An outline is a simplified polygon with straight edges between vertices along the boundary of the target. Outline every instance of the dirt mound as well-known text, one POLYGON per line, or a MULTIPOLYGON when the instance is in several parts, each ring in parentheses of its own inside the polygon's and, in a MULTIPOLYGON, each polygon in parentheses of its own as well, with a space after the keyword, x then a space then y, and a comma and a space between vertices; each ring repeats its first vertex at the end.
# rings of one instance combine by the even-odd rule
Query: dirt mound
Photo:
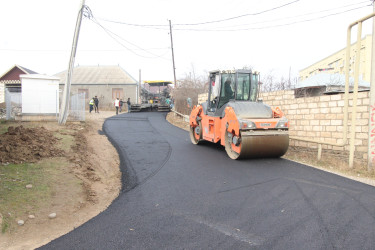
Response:
POLYGON ((65 153, 61 150, 56 148, 55 146, 58 141, 58 138, 54 137, 53 133, 49 131, 43 127, 37 128, 25 128, 21 125, 22 126, 15 127, 11 126, 8 128, 8 132, 0 135, 0 163, 17 163, 15 164, 26 162, 36 162, 43 158, 50 157, 61 156, 65 153))

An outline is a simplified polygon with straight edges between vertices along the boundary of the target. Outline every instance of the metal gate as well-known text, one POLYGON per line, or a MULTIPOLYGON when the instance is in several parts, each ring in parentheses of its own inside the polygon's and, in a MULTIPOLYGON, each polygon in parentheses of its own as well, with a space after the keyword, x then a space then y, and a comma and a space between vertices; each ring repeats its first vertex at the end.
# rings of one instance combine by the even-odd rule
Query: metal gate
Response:
POLYGON ((12 92, 7 88, 5 88, 5 93, 6 113, 6 120, 13 120, 18 113, 19 115, 22 111, 22 97, 20 92, 12 92))

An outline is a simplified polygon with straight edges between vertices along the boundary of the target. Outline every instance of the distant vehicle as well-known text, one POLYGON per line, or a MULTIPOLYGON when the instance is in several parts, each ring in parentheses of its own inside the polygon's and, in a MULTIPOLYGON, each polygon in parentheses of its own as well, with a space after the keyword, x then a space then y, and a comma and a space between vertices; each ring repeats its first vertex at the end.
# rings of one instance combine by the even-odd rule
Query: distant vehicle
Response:
POLYGON ((130 112, 149 111, 161 111, 161 112, 165 111, 170 112, 170 105, 169 101, 170 95, 170 91, 168 87, 173 82, 167 81, 145 81, 144 83, 149 85, 149 89, 145 87, 141 89, 141 104, 131 104, 130 112), (151 87, 154 91, 150 91, 151 87), (158 91, 155 91, 158 87, 158 91))

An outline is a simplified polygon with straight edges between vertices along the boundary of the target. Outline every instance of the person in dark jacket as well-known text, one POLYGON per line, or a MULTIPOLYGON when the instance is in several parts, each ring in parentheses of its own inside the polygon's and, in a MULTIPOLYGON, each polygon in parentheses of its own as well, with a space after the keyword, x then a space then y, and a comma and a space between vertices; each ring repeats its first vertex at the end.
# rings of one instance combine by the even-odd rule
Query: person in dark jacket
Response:
POLYGON ((128 112, 129 114, 131 107, 131 105, 130 98, 127 99, 128 112))
POLYGON ((232 99, 234 97, 232 88, 231 87, 231 80, 229 79, 228 78, 225 82, 225 97, 228 99, 232 99))
POLYGON ((94 101, 94 103, 95 113, 99 113, 99 107, 98 104, 99 106, 99 101, 96 95, 93 99, 94 101))
POLYGON ((121 113, 122 112, 122 108, 124 103, 122 99, 120 99, 119 104, 119 112, 121 113))

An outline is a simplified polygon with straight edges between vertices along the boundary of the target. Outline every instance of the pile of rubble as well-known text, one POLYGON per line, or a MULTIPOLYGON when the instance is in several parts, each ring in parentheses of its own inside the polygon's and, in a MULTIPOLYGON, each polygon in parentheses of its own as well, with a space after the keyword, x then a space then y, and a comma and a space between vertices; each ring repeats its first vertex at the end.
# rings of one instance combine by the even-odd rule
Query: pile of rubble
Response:
POLYGON ((50 157, 64 156, 64 151, 60 149, 56 148, 56 143, 58 142, 58 138, 55 137, 51 131, 49 131, 43 127, 37 128, 26 128, 21 125, 17 127, 10 126, 5 134, 0 134, 0 164, 16 163, 15 164, 26 162, 37 162, 43 158, 50 157))

